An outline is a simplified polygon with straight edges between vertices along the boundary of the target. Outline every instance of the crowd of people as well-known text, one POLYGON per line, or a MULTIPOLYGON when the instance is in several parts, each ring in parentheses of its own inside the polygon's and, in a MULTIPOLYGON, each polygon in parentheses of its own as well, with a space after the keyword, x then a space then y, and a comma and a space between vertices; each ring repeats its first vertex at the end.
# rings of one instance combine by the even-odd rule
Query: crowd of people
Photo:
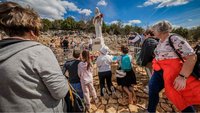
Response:
MULTIPOLYGON (((51 49, 37 42, 41 25, 41 20, 38 14, 33 10, 29 8, 25 8, 14 2, 2 2, 0 5, 0 30, 4 31, 8 37, 0 40, 0 75, 2 81, 0 83, 0 112, 65 112, 67 107, 64 99, 68 92, 70 83, 84 101, 87 110, 89 111, 91 104, 90 96, 92 96, 96 105, 99 101, 93 82, 93 64, 91 60, 90 51, 92 51, 92 40, 89 38, 88 49, 75 49, 73 51, 73 59, 69 60, 65 62, 62 71, 56 58, 51 49)), ((181 36, 171 33, 172 29, 171 23, 167 21, 160 21, 155 24, 144 32, 144 40, 142 44, 141 52, 140 56, 142 61, 141 65, 145 67, 150 78, 149 83, 149 95, 147 112, 156 112, 156 107, 159 101, 159 93, 163 88, 167 97, 177 108, 180 112, 195 112, 193 105, 200 104, 200 81, 191 76, 192 71, 196 61, 196 56, 191 46, 181 36), (169 44, 169 38, 171 38, 173 43, 183 58, 184 62, 181 61, 169 44)), ((134 58, 129 53, 129 49, 127 45, 121 45, 120 50, 122 55, 116 56, 111 55, 107 46, 103 46, 99 51, 99 53, 95 63, 98 69, 98 74, 100 86, 100 94, 104 99, 111 95, 117 99, 116 90, 112 83, 112 79, 111 64, 116 64, 123 73, 123 76, 117 77, 117 84, 122 87, 123 91, 128 95, 128 104, 136 104, 136 95, 133 86, 137 84, 136 76, 133 67, 134 58)), ((76 42, 72 39, 70 43, 67 36, 62 41, 62 46, 66 55, 70 44, 74 48, 75 48, 76 42)), ((53 39, 50 43, 54 43, 53 39)))

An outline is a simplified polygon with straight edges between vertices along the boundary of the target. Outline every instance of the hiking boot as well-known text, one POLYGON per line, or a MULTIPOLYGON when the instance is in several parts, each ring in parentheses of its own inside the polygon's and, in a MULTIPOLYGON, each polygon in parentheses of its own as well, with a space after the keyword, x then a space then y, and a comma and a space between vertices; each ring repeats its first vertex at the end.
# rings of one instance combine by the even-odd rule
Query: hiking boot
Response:
POLYGON ((105 88, 103 88, 102 91, 104 98, 108 100, 109 98, 109 94, 108 96, 107 92, 105 88))

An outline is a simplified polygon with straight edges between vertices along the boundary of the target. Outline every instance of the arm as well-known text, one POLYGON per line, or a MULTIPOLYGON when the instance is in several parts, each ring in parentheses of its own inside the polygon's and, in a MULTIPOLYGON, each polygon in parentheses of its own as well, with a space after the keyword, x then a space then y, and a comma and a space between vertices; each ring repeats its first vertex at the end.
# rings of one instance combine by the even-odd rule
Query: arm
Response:
POLYGON ((194 51, 188 43, 188 42, 181 38, 182 37, 175 36, 175 37, 171 39, 173 39, 172 43, 173 41, 175 48, 178 48, 179 52, 184 60, 183 65, 180 72, 179 71, 179 76, 175 79, 174 84, 174 88, 177 90, 181 90, 185 88, 186 86, 186 81, 187 79, 191 74, 193 70, 195 64, 197 60, 197 57, 195 53, 194 52, 194 51), (175 39, 177 40, 174 40, 175 39))
POLYGON ((65 97, 67 93, 69 88, 68 87, 68 83, 66 78, 63 74, 57 60, 54 55, 52 51, 48 48, 47 47, 43 47, 37 54, 35 58, 34 59, 33 67, 36 72, 37 73, 38 73, 44 84, 47 88, 52 96, 54 98, 58 100, 63 98, 65 97))
POLYGON ((78 75, 80 79, 81 77, 81 71, 80 62, 78 65, 78 75))
POLYGON ((101 63, 99 56, 96 61, 97 68, 98 67, 102 66, 100 65, 101 63))
POLYGON ((194 67, 197 60, 197 58, 196 54, 192 54, 194 55, 189 55, 185 57, 184 56, 185 62, 183 64, 182 68, 180 72, 180 74, 186 77, 186 78, 189 77, 189 76, 192 72, 194 67))

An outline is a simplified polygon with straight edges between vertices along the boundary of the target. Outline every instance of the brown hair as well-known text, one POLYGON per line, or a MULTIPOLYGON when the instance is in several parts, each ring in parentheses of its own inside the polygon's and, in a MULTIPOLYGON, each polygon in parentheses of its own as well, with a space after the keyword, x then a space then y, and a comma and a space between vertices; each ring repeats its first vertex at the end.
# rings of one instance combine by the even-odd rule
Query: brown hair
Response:
POLYGON ((29 8, 24 8, 18 4, 13 2, 4 2, 0 3, 0 30, 1 30, 5 31, 7 35, 12 36, 24 36, 26 32, 28 32, 33 31, 35 35, 39 36, 39 30, 41 26, 41 21, 39 15, 31 9, 29 8))
POLYGON ((85 63, 86 61, 87 63, 87 69, 88 71, 91 66, 92 66, 90 60, 90 55, 89 51, 84 50, 83 52, 82 50, 82 57, 85 63))
POLYGON ((80 50, 75 50, 74 48, 73 53, 73 57, 75 58, 79 58, 80 56, 80 50))
POLYGON ((147 29, 144 34, 146 35, 150 34, 150 36, 154 36, 153 30, 149 29, 147 29))
POLYGON ((122 45, 121 48, 122 53, 127 54, 129 51, 128 47, 124 45, 122 45))

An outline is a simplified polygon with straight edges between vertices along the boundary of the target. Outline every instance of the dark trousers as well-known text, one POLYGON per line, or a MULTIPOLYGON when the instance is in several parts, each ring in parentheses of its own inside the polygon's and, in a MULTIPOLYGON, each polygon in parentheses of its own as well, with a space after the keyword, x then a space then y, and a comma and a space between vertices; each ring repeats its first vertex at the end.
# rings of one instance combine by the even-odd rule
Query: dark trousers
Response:
POLYGON ((105 81, 106 79, 107 86, 109 91, 111 91, 111 86, 113 86, 112 83, 111 79, 112 77, 112 72, 111 71, 107 71, 105 72, 100 72, 98 73, 99 77, 100 86, 100 90, 101 96, 103 96, 103 92, 102 89, 105 88, 105 81))
POLYGON ((148 112, 155 112, 156 110, 157 105, 159 101, 159 93, 164 87, 163 73, 160 71, 154 71, 154 72, 149 82, 149 98, 148 109, 147 107, 148 112))
MULTIPOLYGON (((153 113, 155 113, 157 105, 159 101, 159 93, 164 87, 163 72, 161 71, 154 71, 154 72, 149 82, 149 96, 148 109, 147 107, 148 112, 153 113)), ((194 110, 193 106, 189 106, 183 110, 182 109, 182 113, 186 112, 190 112, 191 113, 196 111, 194 110)))

